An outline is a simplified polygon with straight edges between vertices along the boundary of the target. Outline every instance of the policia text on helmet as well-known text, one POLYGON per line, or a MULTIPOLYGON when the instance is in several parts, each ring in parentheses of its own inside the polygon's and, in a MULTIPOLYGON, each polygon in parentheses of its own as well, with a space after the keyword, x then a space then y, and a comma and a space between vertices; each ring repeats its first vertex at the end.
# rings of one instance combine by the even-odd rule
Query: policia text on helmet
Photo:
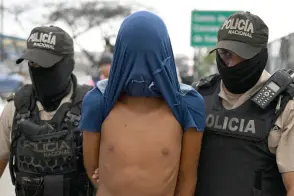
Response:
POLYGON ((212 51, 216 51, 216 60, 219 73, 202 79, 194 84, 205 100, 206 108, 206 127, 203 138, 202 147, 198 171, 198 181, 195 195, 200 196, 286 196, 287 192, 286 187, 293 186, 294 177, 293 173, 294 169, 293 164, 294 158, 288 150, 294 148, 294 126, 293 119, 294 103, 293 72, 289 70, 279 70, 271 76, 265 70, 268 57, 267 49, 268 37, 268 26, 257 16, 248 12, 239 12, 230 16, 219 29, 217 47, 212 51))
MULTIPOLYGON (((15 186, 16 195, 21 196, 88 196, 94 194, 94 190, 87 176, 83 165, 82 152, 82 134, 78 128, 81 117, 81 105, 84 95, 92 88, 85 85, 78 85, 76 77, 72 74, 74 67, 74 51, 73 40, 65 31, 58 27, 54 26, 42 26, 33 29, 27 41, 27 50, 21 58, 17 60, 17 64, 27 59, 32 83, 32 85, 26 85, 12 96, 2 114, 4 116, 11 118, 12 128, 6 127, 1 131, 9 133, 11 130, 11 141, 9 165, 12 181, 15 186)), ((0 151, 0 155, 9 153, 0 151)))

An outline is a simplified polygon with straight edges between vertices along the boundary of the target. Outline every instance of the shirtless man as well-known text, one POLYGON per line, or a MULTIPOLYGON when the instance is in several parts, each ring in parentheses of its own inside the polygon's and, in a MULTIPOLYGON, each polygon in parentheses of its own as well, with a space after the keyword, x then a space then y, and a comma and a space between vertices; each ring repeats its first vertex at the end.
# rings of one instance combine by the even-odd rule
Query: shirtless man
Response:
POLYGON ((84 132, 83 146, 84 156, 84 163, 90 179, 96 168, 100 168, 100 178, 97 196, 193 196, 197 177, 197 169, 203 129, 205 124, 204 103, 202 97, 188 85, 179 84, 177 77, 173 54, 167 30, 163 21, 157 15, 144 11, 139 11, 126 18, 120 28, 115 46, 114 58, 109 78, 98 82, 96 88, 89 92, 84 99, 82 110, 82 118, 80 127, 84 132))

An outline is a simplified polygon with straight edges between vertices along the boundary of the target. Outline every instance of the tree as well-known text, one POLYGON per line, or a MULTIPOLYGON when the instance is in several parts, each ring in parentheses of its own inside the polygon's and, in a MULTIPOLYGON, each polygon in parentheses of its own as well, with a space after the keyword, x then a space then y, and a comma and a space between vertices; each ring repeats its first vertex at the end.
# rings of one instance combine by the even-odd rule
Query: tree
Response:
POLYGON ((116 1, 99 1, 101 0, 83 1, 84 0, 76 1, 75 5, 68 3, 68 1, 62 1, 60 0, 57 4, 50 0, 46 1, 45 0, 39 5, 34 4, 34 7, 27 5, 23 5, 21 6, 17 5, 11 6, 8 8, 3 8, 9 13, 14 15, 17 23, 22 26, 20 16, 32 9, 36 9, 36 7, 43 8, 44 12, 43 17, 45 22, 41 22, 44 24, 48 24, 56 22, 61 21, 67 25, 71 31, 72 36, 76 43, 81 49, 84 54, 87 58, 92 64, 97 64, 97 58, 90 52, 85 48, 80 45, 77 41, 78 37, 95 28, 99 28, 103 35, 105 50, 108 50, 109 52, 113 52, 113 43, 111 43, 112 38, 115 37, 116 33, 111 26, 117 19, 121 20, 123 18, 127 16, 134 10, 146 6, 136 3, 131 4, 133 5, 123 5, 116 1), (110 28, 109 32, 105 32, 105 26, 109 26, 107 27, 110 28))
MULTIPOLYGON (((57 3, 49 3, 44 6, 49 8, 53 8, 51 12, 44 17, 48 19, 48 23, 56 22, 57 21, 61 21, 68 25, 72 32, 73 37, 77 42, 77 38, 92 29, 99 27, 103 24, 110 23, 116 19, 120 19, 127 16, 132 12, 131 7, 118 4, 118 2, 112 2, 94 1, 86 2, 80 1, 78 6, 69 6, 68 3, 64 2, 56 4, 57 3)), ((113 35, 106 34, 104 33, 103 37, 105 44, 105 49, 109 49, 109 52, 113 52, 113 44, 111 44, 110 39, 113 35)), ((83 54, 84 53, 91 63, 96 64, 97 62, 95 56, 79 45, 82 49, 83 54)))

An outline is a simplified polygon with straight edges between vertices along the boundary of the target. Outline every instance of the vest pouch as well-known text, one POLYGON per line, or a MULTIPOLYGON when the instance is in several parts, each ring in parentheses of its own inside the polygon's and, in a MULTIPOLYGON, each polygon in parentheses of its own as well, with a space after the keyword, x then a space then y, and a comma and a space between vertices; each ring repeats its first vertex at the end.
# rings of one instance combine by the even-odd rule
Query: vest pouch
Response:
POLYGON ((64 196, 63 191, 64 193, 64 189, 63 187, 64 183, 64 179, 62 175, 49 175, 44 177, 44 192, 43 196, 64 196))
POLYGON ((16 195, 19 196, 43 196, 43 191, 44 187, 43 182, 43 178, 41 177, 27 177, 17 175, 16 178, 17 182, 16 183, 16 195))
POLYGON ((252 196, 263 196, 262 190, 259 190, 255 188, 253 188, 252 191, 252 196))
POLYGON ((52 126, 47 123, 46 122, 41 125, 35 123, 29 120, 25 120, 18 123, 19 129, 21 132, 22 133, 27 137, 35 136, 39 135, 50 134, 56 132, 56 131, 52 126))
POLYGON ((60 131, 48 134, 35 135, 31 136, 33 135, 25 135, 26 138, 33 142, 37 142, 49 140, 52 141, 64 140, 69 134, 69 131, 67 130, 62 130, 64 131, 60 131))

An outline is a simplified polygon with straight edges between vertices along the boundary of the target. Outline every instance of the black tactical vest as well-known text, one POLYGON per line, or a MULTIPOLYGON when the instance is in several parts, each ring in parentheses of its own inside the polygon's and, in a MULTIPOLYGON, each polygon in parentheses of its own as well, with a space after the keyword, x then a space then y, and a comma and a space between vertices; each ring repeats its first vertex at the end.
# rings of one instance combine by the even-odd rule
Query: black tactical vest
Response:
MULTIPOLYGON (((203 136, 202 147, 198 171, 198 181, 195 196, 286 196, 286 191, 276 163, 276 157, 268 150, 268 136, 270 131, 273 127, 276 120, 283 110, 288 101, 294 97, 286 92, 281 104, 280 110, 276 111, 278 100, 274 100, 266 109, 262 109, 250 100, 247 101, 236 109, 227 110, 223 107, 221 98, 217 95, 220 91, 220 75, 213 75, 199 82, 197 90, 204 97, 206 108, 206 128, 203 136)), ((293 91, 293 87, 289 90, 288 92, 293 91)))
POLYGON ((93 195, 94 190, 87 176, 83 165, 82 148, 82 133, 78 128, 81 117, 81 105, 84 95, 92 88, 86 85, 81 86, 77 85, 75 77, 73 77, 74 90, 71 103, 66 103, 62 104, 55 114, 52 120, 48 121, 42 121, 39 117, 39 111, 36 102, 32 85, 26 85, 15 94, 14 99, 16 110, 13 123, 11 138, 11 153, 9 165, 12 181, 15 186, 16 196, 88 196, 93 195))

